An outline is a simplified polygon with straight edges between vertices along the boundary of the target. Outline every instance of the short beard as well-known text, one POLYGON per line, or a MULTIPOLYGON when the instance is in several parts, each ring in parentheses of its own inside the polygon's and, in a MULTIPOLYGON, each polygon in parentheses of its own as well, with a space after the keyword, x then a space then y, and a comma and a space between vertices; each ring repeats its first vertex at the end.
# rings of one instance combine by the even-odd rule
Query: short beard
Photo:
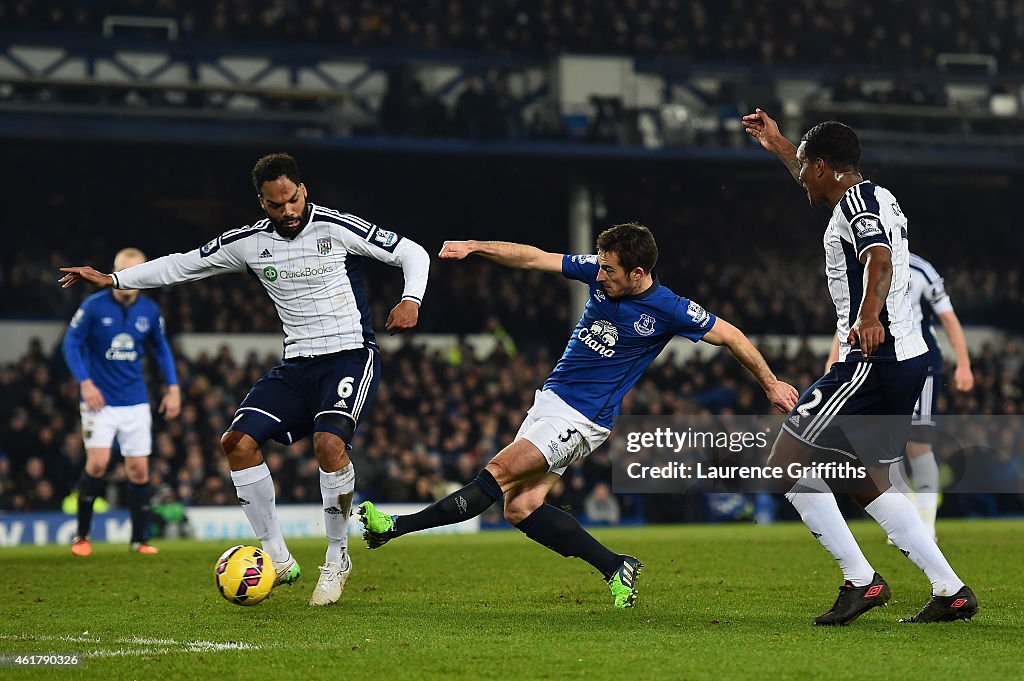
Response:
POLYGON ((278 234, 285 238, 293 238, 299 234, 309 221, 310 208, 308 204, 305 207, 296 227, 292 229, 284 229, 279 222, 272 219, 270 219, 271 223, 278 234))

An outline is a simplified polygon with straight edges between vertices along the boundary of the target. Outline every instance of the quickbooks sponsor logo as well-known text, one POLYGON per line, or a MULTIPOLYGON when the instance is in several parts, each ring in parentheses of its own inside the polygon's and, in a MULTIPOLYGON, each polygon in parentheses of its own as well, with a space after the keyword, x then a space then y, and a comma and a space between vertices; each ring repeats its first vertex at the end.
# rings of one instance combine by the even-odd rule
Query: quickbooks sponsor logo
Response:
POLYGON ((290 270, 282 270, 279 272, 281 279, 286 279, 301 278, 329 274, 334 272, 334 267, 331 265, 323 265, 316 267, 306 267, 300 270, 288 271, 290 270))
POLYGON ((336 269, 331 265, 322 265, 317 267, 307 267, 297 270, 289 270, 283 269, 279 270, 273 266, 267 266, 263 268, 263 273, 266 280, 271 282, 275 281, 279 278, 284 280, 320 276, 333 273, 336 269))

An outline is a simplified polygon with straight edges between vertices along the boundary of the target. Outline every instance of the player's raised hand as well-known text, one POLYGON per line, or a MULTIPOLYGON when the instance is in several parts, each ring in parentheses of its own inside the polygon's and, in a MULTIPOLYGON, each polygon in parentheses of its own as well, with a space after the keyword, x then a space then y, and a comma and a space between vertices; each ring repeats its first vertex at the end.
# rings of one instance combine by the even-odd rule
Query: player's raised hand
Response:
POLYGON ((787 383, 780 381, 774 381, 765 391, 766 395, 773 407, 782 413, 789 413, 796 405, 799 398, 799 394, 795 387, 787 383))
POLYGON ((954 385, 957 390, 964 392, 972 390, 974 383, 974 379, 972 371, 969 365, 960 364, 956 368, 954 375, 954 385))
POLYGON ((418 322, 418 315, 419 305, 415 302, 411 300, 403 300, 391 310, 386 323, 386 329, 391 336, 414 328, 418 322))
POLYGON ((439 254, 440 259, 446 259, 459 260, 463 259, 474 252, 471 241, 445 241, 439 254))
POLYGON ((756 139, 764 149, 773 153, 780 153, 792 146, 782 134, 776 121, 761 109, 757 108, 754 113, 748 114, 743 117, 742 124, 748 134, 756 139))
POLYGON ((80 392, 82 400, 91 411, 99 411, 105 407, 105 400, 101 392, 91 379, 86 379, 80 383, 80 392))
POLYGON ((75 284, 80 281, 85 281, 98 288, 105 288, 113 286, 114 280, 111 275, 102 273, 91 267, 64 267, 59 269, 66 274, 58 280, 63 288, 67 288, 75 284))
POLYGON ((885 340, 885 332, 883 326, 878 318, 868 318, 858 317, 848 336, 848 340, 851 345, 859 345, 864 358, 869 358, 885 340))

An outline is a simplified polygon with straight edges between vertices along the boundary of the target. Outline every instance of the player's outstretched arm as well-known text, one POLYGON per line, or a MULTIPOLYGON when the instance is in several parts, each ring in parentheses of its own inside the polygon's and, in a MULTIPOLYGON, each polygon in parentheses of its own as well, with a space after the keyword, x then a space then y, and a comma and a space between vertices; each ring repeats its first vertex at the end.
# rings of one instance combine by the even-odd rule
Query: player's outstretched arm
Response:
POLYGON ((91 267, 86 266, 84 267, 63 267, 59 270, 65 273, 58 281, 62 288, 67 288, 81 281, 85 281, 98 288, 107 288, 114 285, 114 279, 112 275, 102 273, 91 267))
POLYGON ((777 155, 789 171, 796 182, 802 184, 799 178, 799 165, 796 158, 797 147, 787 140, 782 134, 776 121, 761 109, 756 108, 754 112, 743 117, 742 123, 747 133, 758 141, 764 149, 777 155))
POLYGON ((799 394, 794 387, 777 379, 768 366, 762 355, 739 329, 721 318, 717 318, 712 328, 704 335, 702 340, 716 346, 726 346, 737 360, 744 365, 759 382, 772 405, 781 412, 787 413, 795 407, 799 394))
POLYGON ((954 311, 948 310, 937 314, 954 349, 956 360, 956 368, 954 376, 954 385, 957 390, 965 392, 971 390, 975 384, 965 337, 962 327, 954 311))
POLYGON ((522 269, 532 269, 549 272, 562 273, 563 254, 552 253, 527 245, 508 242, 467 240, 469 241, 445 241, 439 255, 440 259, 461 260, 472 254, 479 255, 507 267, 522 269))

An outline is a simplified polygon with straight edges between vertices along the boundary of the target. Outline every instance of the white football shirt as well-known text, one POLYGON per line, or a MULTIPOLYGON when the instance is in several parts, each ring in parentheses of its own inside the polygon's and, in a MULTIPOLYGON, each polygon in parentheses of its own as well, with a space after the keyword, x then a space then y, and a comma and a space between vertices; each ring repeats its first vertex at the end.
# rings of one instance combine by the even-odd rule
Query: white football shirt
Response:
POLYGON ((402 268, 405 280, 403 298, 421 303, 427 284, 429 257, 423 248, 412 241, 351 214, 310 204, 309 221, 296 237, 289 239, 277 234, 268 218, 224 233, 201 247, 186 253, 175 253, 114 273, 115 287, 122 289, 146 289, 193 281, 228 272, 251 272, 256 275, 272 299, 282 323, 284 332, 284 357, 317 356, 376 343, 364 285, 363 258, 368 257, 402 268))
POLYGON ((919 356, 928 350, 919 329, 915 328, 909 288, 910 276, 907 220, 891 192, 866 180, 849 188, 834 209, 824 237, 828 286, 836 308, 838 337, 840 341, 839 361, 861 361, 860 348, 851 346, 847 339, 851 328, 858 316, 863 294, 865 267, 859 259, 870 247, 881 246, 891 251, 893 274, 885 302, 879 316, 885 330, 885 340, 871 357, 869 361, 899 361, 919 356))

